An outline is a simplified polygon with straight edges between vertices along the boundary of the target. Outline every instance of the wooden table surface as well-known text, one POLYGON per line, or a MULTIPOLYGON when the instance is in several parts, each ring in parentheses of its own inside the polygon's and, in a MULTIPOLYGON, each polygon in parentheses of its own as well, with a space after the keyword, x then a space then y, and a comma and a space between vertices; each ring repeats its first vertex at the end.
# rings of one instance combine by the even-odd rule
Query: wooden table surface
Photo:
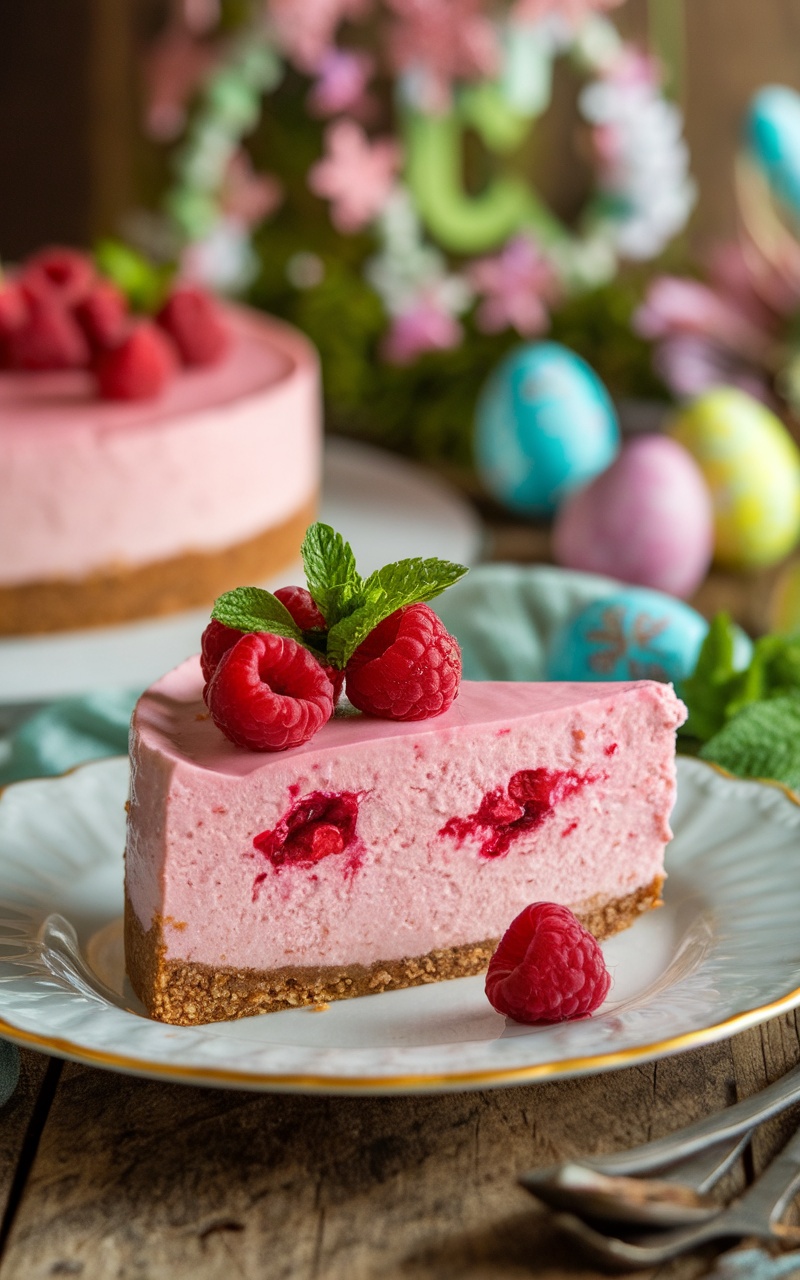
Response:
MULTIPOLYGON (((24 1052, 21 1085, 0 1115, 0 1280, 43 1280, 47 1277, 79 1277, 83 1280, 457 1280, 500 1280, 536 1276, 543 1280, 589 1280, 602 1274, 553 1231, 546 1212, 515 1184, 523 1170, 583 1153, 617 1150, 656 1137, 761 1089, 800 1060, 800 1028, 792 1013, 726 1041, 651 1064, 577 1080, 436 1097, 327 1098, 249 1093, 149 1082, 24 1052)), ((776 1153, 800 1118, 798 1109, 765 1126, 719 1191, 725 1197, 747 1184, 776 1153)), ((531 559, 532 532, 507 523, 495 531, 494 558, 531 559)), ((680 1280, 707 1274, 717 1252, 713 1248, 645 1274, 680 1280)))
MULTIPOLYGON (((652 1064, 573 1081, 434 1097, 324 1098, 204 1089, 145 1081, 24 1052, 22 1084, 0 1115, 0 1200, 4 1213, 0 1243, 0 1280, 32 1280, 74 1276, 86 1280, 228 1280, 237 1276, 249 1280, 497 1280, 535 1276, 542 1280, 587 1279, 601 1275, 551 1229, 547 1214, 514 1183, 520 1171, 568 1156, 623 1148, 666 1132, 761 1088, 800 1059, 800 1034, 791 1013, 722 1043, 652 1064)), ((764 1127, 723 1191, 744 1185, 776 1152, 800 1117, 791 1112, 764 1127)), ((706 1274, 714 1249, 645 1274, 677 1280, 706 1274)))

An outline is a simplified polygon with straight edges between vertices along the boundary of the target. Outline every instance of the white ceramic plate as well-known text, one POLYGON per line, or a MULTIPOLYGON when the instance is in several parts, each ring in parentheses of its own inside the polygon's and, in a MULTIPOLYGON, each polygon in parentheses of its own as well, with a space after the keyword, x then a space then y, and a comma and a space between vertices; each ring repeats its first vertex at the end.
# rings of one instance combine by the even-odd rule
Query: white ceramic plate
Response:
MULTIPOLYGON (((435 556, 471 565, 480 556, 481 526, 476 513, 461 496, 423 468, 387 452, 352 441, 328 439, 326 449, 320 518, 342 532, 354 548, 360 567, 366 574, 392 560, 412 556, 435 556)), ((102 688, 143 688, 198 649, 198 637, 208 617, 207 608, 146 622, 64 633, 0 639, 0 704, 18 704, 89 692, 102 688)), ((292 579, 284 573, 279 580, 263 584, 273 588, 292 579)))
POLYGON ((0 801, 0 1034, 58 1055, 135 1074, 209 1085, 322 1093, 432 1092, 507 1085, 583 1074, 652 1059, 725 1037, 800 1003, 800 802, 778 787, 730 779, 698 761, 679 760, 679 790, 664 907, 604 945, 614 980, 611 998, 593 1018, 544 1029, 507 1023, 485 1001, 482 978, 464 979, 331 1004, 327 1011, 295 1010, 196 1028, 169 1027, 146 1018, 123 976, 120 918, 127 760, 115 759, 88 765, 62 778, 22 782, 7 789, 0 801))

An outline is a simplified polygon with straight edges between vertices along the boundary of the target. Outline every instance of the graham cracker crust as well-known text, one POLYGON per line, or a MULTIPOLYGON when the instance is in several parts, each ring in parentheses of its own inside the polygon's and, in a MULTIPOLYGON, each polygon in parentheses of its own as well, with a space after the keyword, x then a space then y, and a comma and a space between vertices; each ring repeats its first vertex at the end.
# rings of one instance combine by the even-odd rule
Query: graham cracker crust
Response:
MULTIPOLYGON (((153 1019, 176 1025, 197 1025, 308 1005, 321 1005, 332 1001, 478 974, 485 970, 498 942, 497 938, 429 952, 422 956, 378 962, 368 966, 316 967, 289 966, 272 970, 239 969, 166 959, 162 917, 156 916, 149 930, 145 931, 125 894, 125 941, 126 969, 134 990, 153 1019)), ((661 905, 662 876, 620 899, 585 904, 575 913, 596 937, 601 940, 630 926, 640 914, 661 905)))
POLYGON ((191 552, 138 567, 113 567, 80 580, 50 580, 0 588, 0 636, 51 632, 120 623, 169 614, 211 602, 224 591, 276 575, 298 558, 300 545, 309 524, 316 518, 317 494, 284 521, 243 542, 213 552, 191 552))

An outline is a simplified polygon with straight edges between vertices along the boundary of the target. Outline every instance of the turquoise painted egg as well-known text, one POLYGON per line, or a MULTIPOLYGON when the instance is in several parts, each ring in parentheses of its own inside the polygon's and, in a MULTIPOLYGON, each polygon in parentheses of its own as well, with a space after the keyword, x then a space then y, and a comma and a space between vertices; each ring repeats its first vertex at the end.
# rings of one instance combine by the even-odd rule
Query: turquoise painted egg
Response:
POLYGON ((775 194, 793 214, 800 217, 800 94, 787 86, 774 85, 764 87, 751 100, 746 121, 746 137, 750 152, 775 194))
POLYGON ((623 590, 591 604, 570 620, 553 636, 547 658, 547 679, 556 681, 626 681, 647 679, 677 683, 692 673, 708 627, 707 621, 690 606, 660 592, 637 588, 623 590))
POLYGON ((510 510, 532 516, 551 516, 565 496, 592 479, 611 464, 619 448, 619 429, 614 407, 603 383, 585 361, 560 344, 546 342, 527 344, 511 352, 494 370, 481 390, 476 409, 474 448, 477 470, 488 491, 510 510))

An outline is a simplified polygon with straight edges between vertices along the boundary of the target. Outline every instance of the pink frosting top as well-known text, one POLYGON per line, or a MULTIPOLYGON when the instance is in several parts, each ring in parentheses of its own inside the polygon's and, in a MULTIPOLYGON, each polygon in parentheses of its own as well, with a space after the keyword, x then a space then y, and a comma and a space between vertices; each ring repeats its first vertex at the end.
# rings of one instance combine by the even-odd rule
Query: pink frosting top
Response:
POLYGON ((157 912, 165 921, 167 955, 203 963, 264 969, 290 964, 346 964, 398 958, 499 936, 527 902, 550 899, 576 905, 629 894, 661 874, 675 789, 674 732, 685 712, 670 687, 650 682, 618 684, 463 683, 457 701, 445 715, 415 724, 376 720, 354 712, 338 714, 310 741, 294 750, 270 755, 247 752, 230 744, 206 715, 198 659, 191 659, 151 688, 137 706, 131 734, 132 783, 126 867, 128 896, 146 930, 157 912))
POLYGON ((83 576, 118 564, 134 566, 194 550, 215 550, 250 537, 290 516, 314 492, 319 480, 320 454, 319 380, 316 354, 304 338, 290 327, 250 310, 225 308, 232 333, 231 350, 216 367, 183 370, 156 400, 131 403, 99 401, 87 371, 0 374, 0 584, 83 576))

